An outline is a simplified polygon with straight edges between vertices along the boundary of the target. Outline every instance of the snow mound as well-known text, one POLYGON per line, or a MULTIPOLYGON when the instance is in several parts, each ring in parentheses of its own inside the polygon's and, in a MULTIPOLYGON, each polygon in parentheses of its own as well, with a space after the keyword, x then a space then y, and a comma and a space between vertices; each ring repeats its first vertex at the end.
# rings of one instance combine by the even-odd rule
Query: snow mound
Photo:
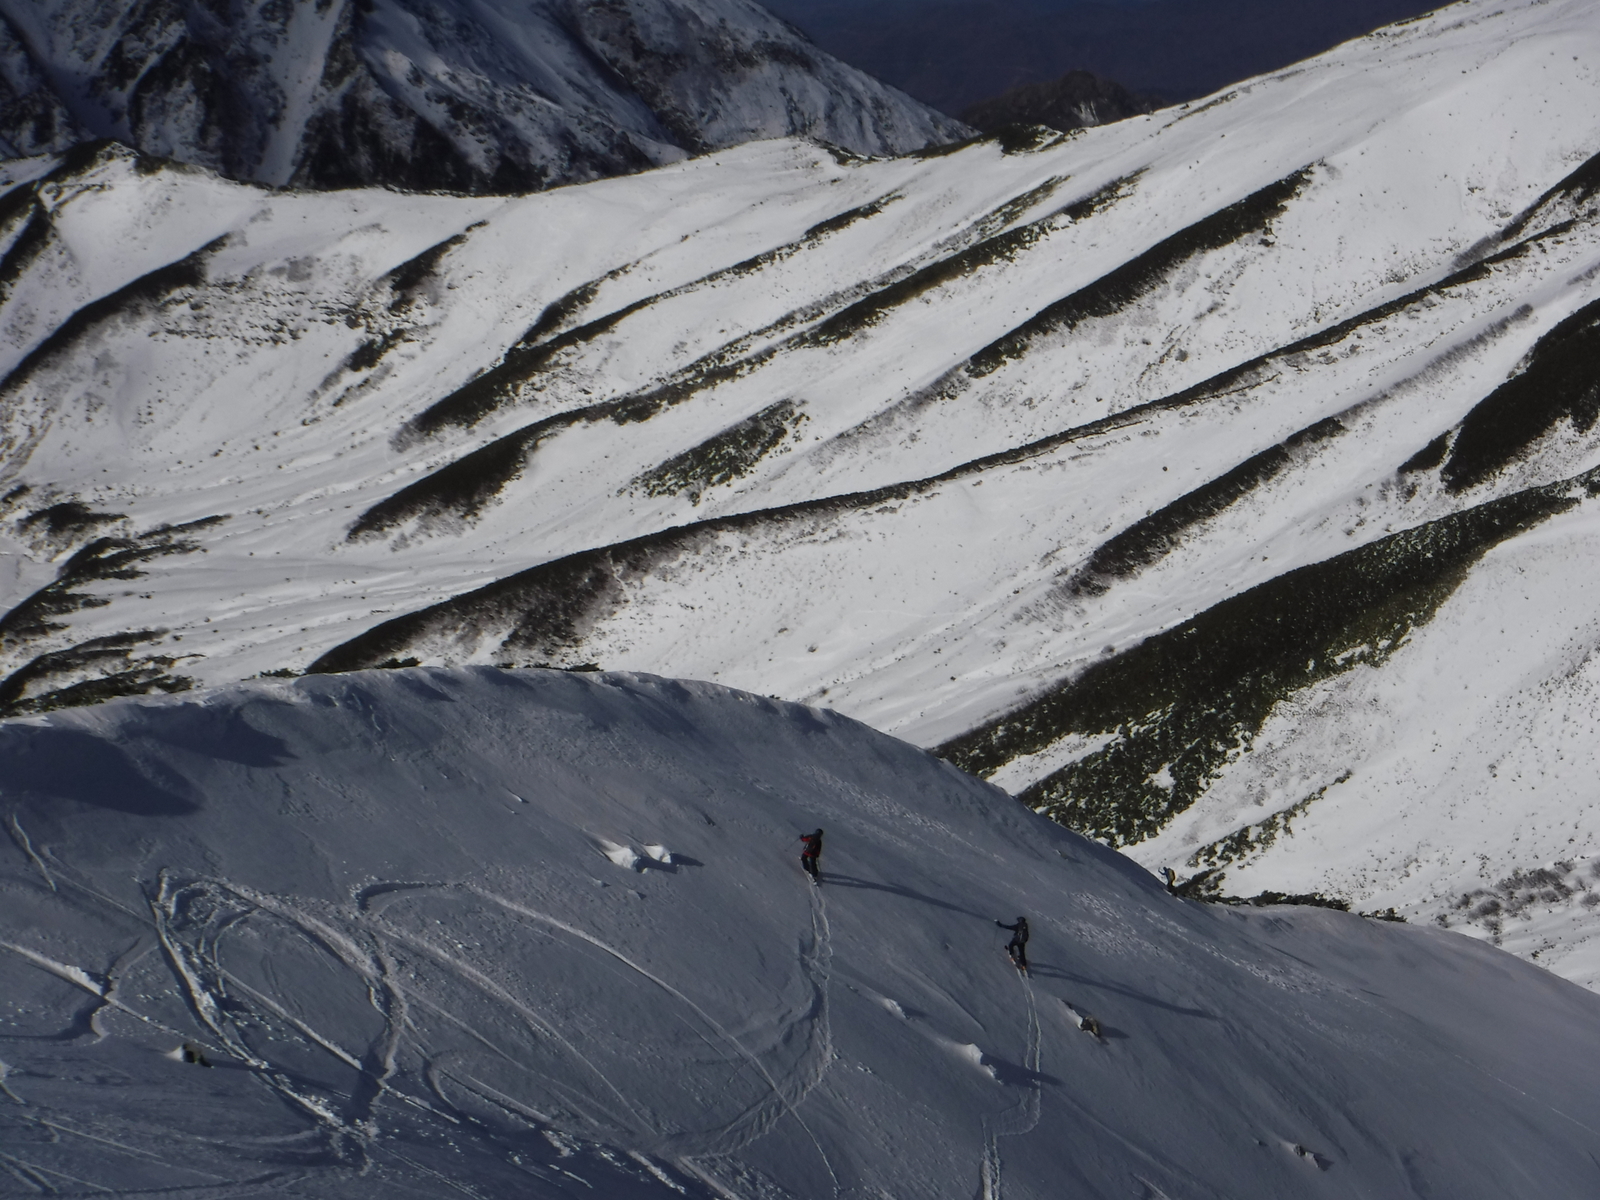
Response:
POLYGON ((639 870, 644 860, 640 853, 630 846, 615 843, 605 839, 600 839, 600 846, 605 857, 617 866, 632 870, 639 870))
POLYGON ((1588 1195, 1600 1142, 1600 997, 1459 935, 1320 910, 1211 908, 1173 898, 1135 864, 1021 808, 993 786, 837 714, 701 684, 643 676, 468 668, 399 670, 248 684, 180 699, 138 699, 0 725, 0 912, 0 1139, 8 1172, 27 1189, 324 1197, 769 1197, 1158 1195, 1251 1198, 1446 1195, 1459 1199, 1588 1195), (671 831, 671 868, 597 880, 595 848, 630 829, 671 831), (1031 978, 1009 966, 993 918, 1029 914, 1031 978), (797 830, 826 827, 822 888, 808 886, 792 851, 797 830), (1099 1041, 1075 1028, 1089 1010, 1102 1020, 1099 1041))

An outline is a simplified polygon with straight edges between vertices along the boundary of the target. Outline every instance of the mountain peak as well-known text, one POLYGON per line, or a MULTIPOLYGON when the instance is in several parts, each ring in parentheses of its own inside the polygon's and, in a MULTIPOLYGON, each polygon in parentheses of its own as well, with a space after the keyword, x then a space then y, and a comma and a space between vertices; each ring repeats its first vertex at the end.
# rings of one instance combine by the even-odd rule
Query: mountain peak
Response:
POLYGON ((19 155, 53 152, 90 137, 113 137, 147 153, 193 162, 243 181, 320 188, 372 185, 479 193, 513 193, 641 169, 757 138, 802 134, 859 154, 894 154, 963 135, 964 127, 840 62, 750 0, 610 0, 305 0, 269 5, 150 5, 131 0, 0 1, 0 143, 19 155))

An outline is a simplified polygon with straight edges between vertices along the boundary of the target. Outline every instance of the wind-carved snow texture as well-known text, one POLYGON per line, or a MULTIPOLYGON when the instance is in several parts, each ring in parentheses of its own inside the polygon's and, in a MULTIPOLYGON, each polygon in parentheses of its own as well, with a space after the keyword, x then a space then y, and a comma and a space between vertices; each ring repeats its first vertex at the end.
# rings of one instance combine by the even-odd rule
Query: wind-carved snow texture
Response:
POLYGON ((1600 998, 1487 946, 1445 931, 1309 909, 1237 910, 1176 899, 1136 864, 1028 812, 997 789, 839 715, 710 685, 623 674, 423 668, 252 684, 0 721, 0 891, 9 919, 0 938, 0 1175, 19 1194, 339 1197, 739 1197, 908 1195, 953 1200, 1128 1194, 1238 1198, 1448 1195, 1461 1199, 1584 1195, 1600 1145, 1600 1110, 1589 1069, 1600 1046, 1600 998), (1030 976, 1007 961, 993 915, 1030 914, 1030 976), (796 830, 827 829, 820 888, 796 863, 796 830), (642 846, 642 869, 618 870, 599 853, 642 846))
POLYGON ((0 150, 13 157, 55 152, 98 138, 114 138, 149 154, 201 165, 233 178, 277 186, 342 187, 374 185, 506 194, 633 171, 753 139, 805 135, 858 154, 894 154, 971 134, 968 128, 824 54, 789 25, 748 0, 319 0, 191 6, 128 0, 8 0, 0 5, 0 150))
MULTIPOLYGON (((757 142, 634 176, 516 198, 262 191, 104 146, 5 164, 0 237, 0 702, 9 714, 253 676, 424 663, 652 669, 829 705, 942 752, 1062 821, 1228 894, 1323 894, 1430 922, 1479 888, 1599 854, 1596 625, 1577 565, 1595 552, 1600 437, 1594 359, 1600 295, 1600 16, 1579 0, 1455 5, 1203 102, 1069 135, 1035 128, 877 162, 795 141, 757 142)), ((1594 910, 1573 907, 1537 961, 1586 982, 1600 979, 1594 910)), ((636 830, 593 831, 642 854, 636 830)))

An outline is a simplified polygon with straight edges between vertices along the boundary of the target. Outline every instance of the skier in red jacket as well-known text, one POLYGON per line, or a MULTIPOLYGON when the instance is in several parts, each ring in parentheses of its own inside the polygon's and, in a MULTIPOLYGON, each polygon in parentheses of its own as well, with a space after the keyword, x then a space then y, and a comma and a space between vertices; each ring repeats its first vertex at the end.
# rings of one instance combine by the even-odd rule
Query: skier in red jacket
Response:
POLYGON ((810 876, 813 884, 820 884, 818 861, 822 849, 823 830, 819 828, 812 833, 801 835, 799 839, 804 845, 801 856, 801 865, 810 876))

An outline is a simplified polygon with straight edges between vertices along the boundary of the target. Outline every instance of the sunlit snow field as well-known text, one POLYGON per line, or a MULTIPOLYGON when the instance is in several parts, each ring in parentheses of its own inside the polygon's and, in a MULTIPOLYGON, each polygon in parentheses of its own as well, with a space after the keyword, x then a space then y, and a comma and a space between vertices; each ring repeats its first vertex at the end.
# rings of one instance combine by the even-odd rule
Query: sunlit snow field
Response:
POLYGON ((512 199, 259 190, 113 148, 4 165, 0 263, 0 708, 17 715, 110 695, 392 663, 586 665, 704 679, 831 708, 945 754, 1058 818, 1186 878, 1221 869, 1226 892, 1322 892, 1488 937, 1582 983, 1596 982, 1594 617, 1584 589, 1600 486, 1593 402, 1600 125, 1600 9, 1579 0, 1457 4, 1209 99, 1070 137, 1024 131, 929 155, 870 161, 791 139, 755 143, 638 175, 512 199), (1180 666, 1196 644, 1210 673, 1180 666))

